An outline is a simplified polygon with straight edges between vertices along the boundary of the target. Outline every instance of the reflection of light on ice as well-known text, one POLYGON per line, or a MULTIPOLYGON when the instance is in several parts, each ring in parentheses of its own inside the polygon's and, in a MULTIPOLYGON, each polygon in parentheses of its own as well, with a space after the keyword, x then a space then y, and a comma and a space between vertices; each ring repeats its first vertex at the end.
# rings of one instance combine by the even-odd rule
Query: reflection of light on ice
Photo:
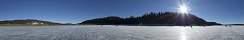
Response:
POLYGON ((182 27, 181 30, 180 36, 180 40, 186 40, 187 36, 186 38, 186 32, 185 27, 182 27))
POLYGON ((186 34, 183 32, 181 32, 181 37, 180 35, 181 39, 179 40, 186 40, 186 34))

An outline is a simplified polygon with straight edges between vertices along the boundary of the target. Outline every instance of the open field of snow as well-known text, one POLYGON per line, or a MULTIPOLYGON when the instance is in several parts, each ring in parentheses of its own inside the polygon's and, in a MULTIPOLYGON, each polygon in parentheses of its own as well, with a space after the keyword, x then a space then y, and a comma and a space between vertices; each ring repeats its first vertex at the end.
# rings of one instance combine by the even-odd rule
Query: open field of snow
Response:
POLYGON ((234 26, 230 27, 220 26, 216 26, 198 27, 183 27, 173 26, 175 27, 167 26, 141 26, 120 26, 106 25, 102 26, 96 25, 85 25, 83 26, 0 26, 0 40, 244 40, 244 26, 234 26))

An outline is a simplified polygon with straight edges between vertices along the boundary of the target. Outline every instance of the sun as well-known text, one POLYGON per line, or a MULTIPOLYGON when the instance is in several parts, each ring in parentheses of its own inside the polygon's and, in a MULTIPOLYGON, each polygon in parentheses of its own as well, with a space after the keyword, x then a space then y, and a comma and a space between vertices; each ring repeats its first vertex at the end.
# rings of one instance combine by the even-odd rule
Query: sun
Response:
POLYGON ((188 13, 188 9, 189 10, 187 6, 179 6, 179 9, 177 9, 181 12, 179 13, 188 13))
POLYGON ((189 13, 189 7, 188 6, 189 2, 186 1, 188 0, 180 0, 182 1, 178 1, 178 6, 179 8, 178 9, 180 13, 185 14, 189 13))

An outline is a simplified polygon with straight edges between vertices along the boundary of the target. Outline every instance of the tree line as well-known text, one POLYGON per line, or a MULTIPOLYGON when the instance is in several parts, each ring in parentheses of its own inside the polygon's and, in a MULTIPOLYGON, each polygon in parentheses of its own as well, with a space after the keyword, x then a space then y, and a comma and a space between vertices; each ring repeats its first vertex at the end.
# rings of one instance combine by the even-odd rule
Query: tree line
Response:
POLYGON ((136 25, 169 25, 180 26, 185 25, 183 26, 192 25, 221 25, 221 24, 214 22, 208 22, 203 19, 196 16, 188 13, 189 14, 185 14, 173 12, 152 12, 148 13, 143 14, 145 15, 139 16, 132 16, 124 18, 116 16, 110 16, 102 18, 97 18, 89 20, 86 20, 78 24, 88 24, 103 25, 133 25, 131 24, 136 25))

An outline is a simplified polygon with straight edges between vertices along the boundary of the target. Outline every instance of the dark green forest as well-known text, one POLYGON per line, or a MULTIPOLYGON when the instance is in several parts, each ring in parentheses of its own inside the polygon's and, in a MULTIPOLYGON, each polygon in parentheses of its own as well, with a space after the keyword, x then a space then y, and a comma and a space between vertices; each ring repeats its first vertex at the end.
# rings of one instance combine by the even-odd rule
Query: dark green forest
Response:
POLYGON ((83 25, 87 24, 102 25, 165 25, 180 26, 185 26, 194 25, 198 26, 207 25, 205 26, 210 25, 221 25, 221 24, 214 22, 210 22, 206 21, 203 19, 189 13, 185 14, 187 13, 181 14, 183 13, 169 12, 152 12, 148 13, 143 14, 145 15, 139 16, 132 16, 124 18, 116 16, 110 16, 102 18, 97 18, 89 20, 84 21, 78 24, 83 24, 83 25))

